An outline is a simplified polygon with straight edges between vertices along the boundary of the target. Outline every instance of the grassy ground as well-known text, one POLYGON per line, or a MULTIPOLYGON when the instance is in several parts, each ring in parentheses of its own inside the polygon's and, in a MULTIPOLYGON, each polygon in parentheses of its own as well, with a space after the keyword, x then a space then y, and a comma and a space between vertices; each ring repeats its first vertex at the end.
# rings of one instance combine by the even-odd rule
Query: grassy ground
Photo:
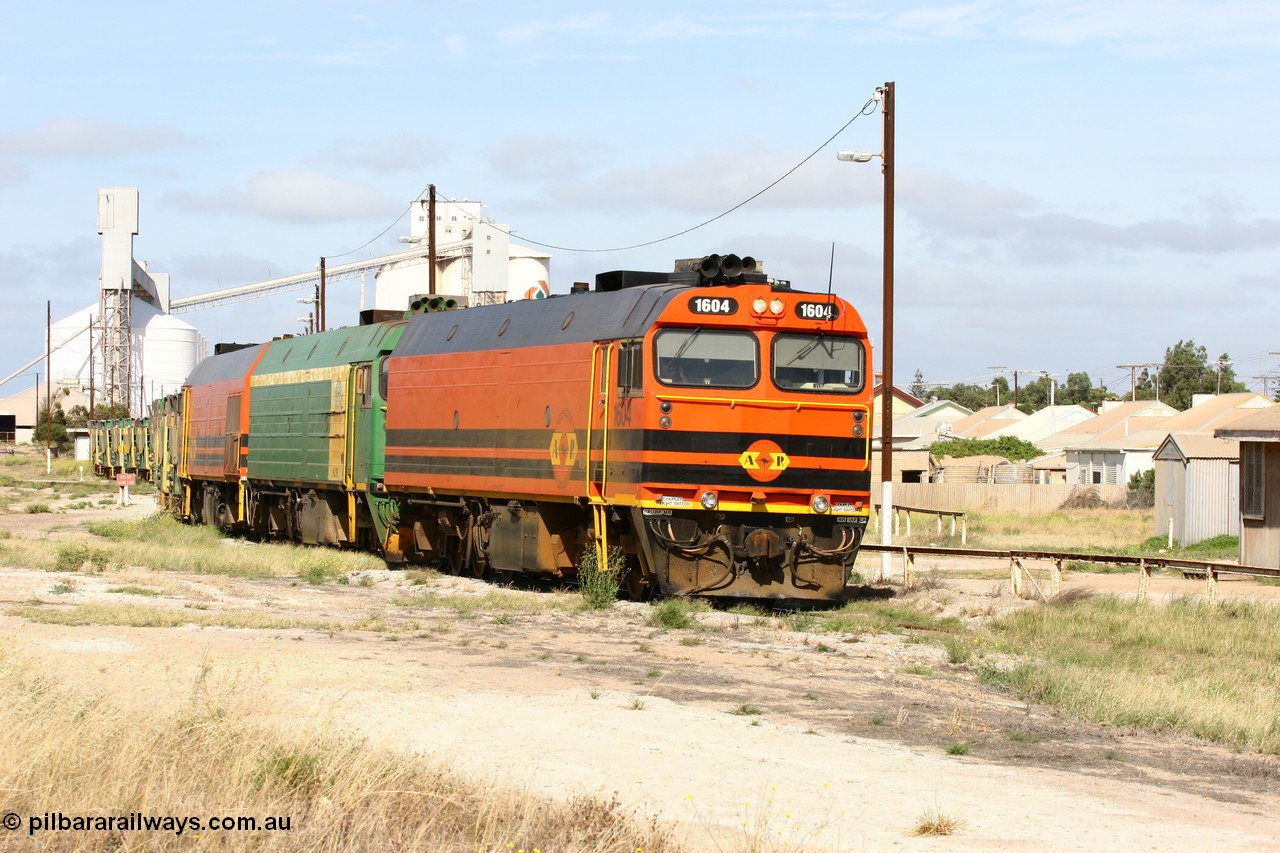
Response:
MULTIPOLYGON (((1107 553, 1132 556, 1170 556, 1210 560, 1232 560, 1238 557, 1239 537, 1222 535, 1185 547, 1175 541, 1173 548, 1169 549, 1167 537, 1153 536, 1154 525, 1152 510, 1098 508, 1062 510, 1040 515, 1029 515, 1011 512, 971 512, 967 514, 968 526, 967 547, 978 549, 1107 553)), ((913 532, 909 537, 900 533, 894 538, 895 544, 960 546, 960 528, 952 537, 949 519, 944 519, 942 534, 937 533, 935 517, 917 514, 913 518, 913 532)))
POLYGON ((209 665, 188 691, 189 699, 160 707, 121 709, 100 697, 66 690, 38 674, 36 665, 8 656, 0 659, 0 788, 6 792, 5 808, 20 815, 117 815, 244 816, 288 822, 288 829, 227 832, 187 826, 183 830, 64 832, 28 835, 28 823, 8 836, 16 843, 20 833, 39 849, 256 850, 481 850, 668 851, 676 849, 664 827, 628 814, 613 801, 585 796, 564 803, 519 790, 472 782, 429 760, 371 748, 365 742, 305 726, 288 735, 266 724, 250 689, 227 687, 209 665))
POLYGON ((1009 689, 1026 699, 1056 706, 1078 717, 1110 725, 1172 730, 1265 753, 1280 754, 1280 659, 1276 653, 1276 637, 1280 635, 1280 607, 1230 600, 1211 609, 1203 601, 1181 600, 1157 608, 1110 597, 1099 597, 1070 603, 1032 608, 995 619, 972 639, 978 644, 973 656, 984 682, 1009 689), (1016 664, 997 666, 982 659, 986 651, 1015 656, 1016 664))
MULTIPOLYGON (((970 665, 983 681, 1029 700, 1048 703, 1076 716, 1106 724, 1172 730, 1266 753, 1280 753, 1280 660, 1274 653, 1274 638, 1280 635, 1280 608, 1226 601, 1215 609, 1188 600, 1161 607, 1137 605, 1109 597, 1039 606, 987 621, 940 616, 909 598, 853 602, 832 611, 777 614, 746 608, 736 609, 783 629, 834 636, 892 632, 943 646, 951 663, 970 665)), ((210 528, 187 526, 159 516, 146 519, 92 524, 93 540, 60 543, 0 536, 0 561, 68 573, 62 585, 74 589, 74 573, 110 571, 130 582, 130 567, 254 578, 294 577, 310 583, 346 582, 384 564, 372 555, 277 544, 248 544, 224 538, 210 528)), ((1150 511, 1082 508, 1035 517, 1008 513, 972 513, 969 544, 976 548, 1157 553, 1168 543, 1152 536, 1150 511)), ((34 621, 131 625, 216 624, 228 627, 290 627, 285 616, 254 625, 252 615, 190 613, 124 602, 113 606, 55 608, 30 602, 12 611, 34 621)), ((461 597, 434 591, 427 585, 393 601, 399 607, 448 608, 468 619, 487 614, 498 623, 512 612, 583 609, 582 597, 566 593, 529 593, 495 588, 488 596, 461 597)), ((659 630, 700 631, 706 604, 676 598, 653 604, 646 621, 659 630)), ((1177 552, 1212 560, 1234 557, 1236 539, 1223 537, 1177 552)), ((391 631, 384 619, 365 624, 309 626, 332 630, 391 631)), ((911 542, 948 544, 927 522, 919 527, 911 542)), ((122 595, 146 595, 148 586, 119 586, 122 595)), ((42 459, 35 473, 44 477, 42 459)))

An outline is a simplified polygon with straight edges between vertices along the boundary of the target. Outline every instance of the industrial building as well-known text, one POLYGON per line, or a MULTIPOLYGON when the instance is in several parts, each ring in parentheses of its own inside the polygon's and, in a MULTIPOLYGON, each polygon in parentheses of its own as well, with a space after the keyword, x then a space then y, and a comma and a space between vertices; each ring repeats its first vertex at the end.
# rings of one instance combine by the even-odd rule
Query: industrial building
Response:
POLYGON ((144 412, 151 401, 180 389, 194 366, 209 354, 209 343, 195 326, 173 315, 293 291, 317 294, 316 328, 324 328, 324 287, 341 280, 359 278, 363 310, 366 278, 373 275, 373 309, 405 310, 414 296, 435 293, 470 306, 549 296, 550 255, 511 242, 509 226, 485 219, 481 202, 419 198, 410 205, 409 234, 398 239, 410 247, 387 255, 174 299, 167 274, 148 271, 146 263, 133 258, 133 238, 139 234, 139 191, 128 186, 98 189, 97 229, 103 240, 97 301, 51 322, 46 342, 50 355, 46 374, 45 352, 33 353, 31 361, 0 377, 0 393, 6 383, 23 386, 0 396, 0 415, 13 417, 16 442, 29 441, 46 402, 46 386, 65 411, 75 405, 126 404, 135 415, 144 412))

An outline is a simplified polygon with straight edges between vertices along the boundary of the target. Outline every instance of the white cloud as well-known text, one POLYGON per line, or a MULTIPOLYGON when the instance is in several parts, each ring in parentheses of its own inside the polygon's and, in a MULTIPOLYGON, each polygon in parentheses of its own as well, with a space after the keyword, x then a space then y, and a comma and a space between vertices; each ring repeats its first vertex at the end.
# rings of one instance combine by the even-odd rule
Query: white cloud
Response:
POLYGON ((55 118, 33 127, 13 130, 0 134, 0 151, 11 156, 46 159, 92 159, 120 157, 191 145, 194 140, 176 129, 159 125, 144 126, 124 124, 98 119, 55 118))
POLYGON ((244 189, 230 188, 207 194, 183 191, 169 192, 160 202, 167 209, 182 208, 189 212, 245 214, 272 220, 299 223, 345 222, 393 216, 403 203, 388 197, 369 185, 309 172, 281 170, 256 174, 248 179, 244 189))
POLYGON ((376 173, 387 174, 423 169, 427 166, 438 166, 448 159, 448 151, 444 141, 432 136, 407 132, 356 138, 346 137, 337 139, 329 148, 312 159, 316 162, 346 168, 357 168, 376 173))

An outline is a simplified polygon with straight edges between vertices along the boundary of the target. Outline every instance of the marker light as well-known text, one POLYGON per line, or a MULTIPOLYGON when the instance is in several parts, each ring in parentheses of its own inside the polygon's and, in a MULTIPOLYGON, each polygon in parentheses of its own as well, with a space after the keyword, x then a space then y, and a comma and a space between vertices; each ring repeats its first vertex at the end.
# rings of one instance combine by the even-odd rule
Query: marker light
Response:
POLYGON ((716 493, 711 491, 704 491, 700 497, 701 505, 707 510, 714 510, 718 505, 718 497, 716 493))
POLYGON ((823 514, 827 512, 830 506, 829 499, 823 495, 816 495, 811 502, 811 506, 815 513, 823 514))

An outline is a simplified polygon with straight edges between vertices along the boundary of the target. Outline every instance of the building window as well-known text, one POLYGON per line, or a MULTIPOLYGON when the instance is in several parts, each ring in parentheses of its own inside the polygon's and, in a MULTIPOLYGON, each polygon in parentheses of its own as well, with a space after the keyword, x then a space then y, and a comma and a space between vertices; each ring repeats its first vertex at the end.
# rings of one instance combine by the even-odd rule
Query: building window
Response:
POLYGON ((1241 513, 1246 518, 1262 520, 1264 516, 1265 479, 1264 474, 1264 445, 1256 442, 1241 442, 1241 513))

